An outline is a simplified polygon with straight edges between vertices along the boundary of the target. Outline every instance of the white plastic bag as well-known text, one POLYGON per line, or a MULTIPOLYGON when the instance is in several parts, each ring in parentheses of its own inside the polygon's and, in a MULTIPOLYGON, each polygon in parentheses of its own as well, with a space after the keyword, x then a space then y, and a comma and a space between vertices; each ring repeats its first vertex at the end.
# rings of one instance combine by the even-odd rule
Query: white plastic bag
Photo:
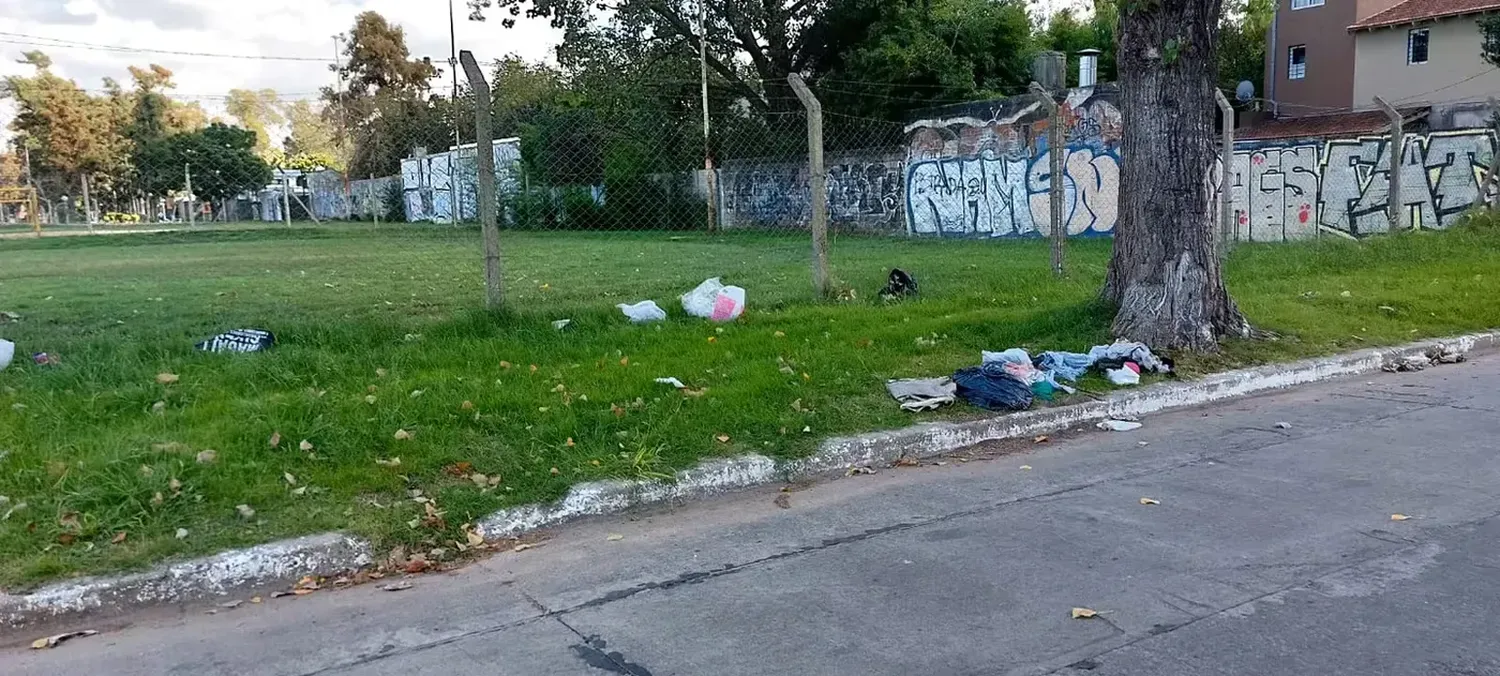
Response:
POLYGON ((1097 423, 1096 427, 1102 430, 1121 432, 1131 431, 1142 428, 1142 424, 1138 422, 1109 419, 1097 423))
POLYGON ((0 371, 5 370, 11 363, 14 355, 15 347, 14 343, 0 339, 0 371))
POLYGON ((746 293, 744 289, 736 286, 724 286, 719 278, 712 278, 707 280, 681 298, 684 310, 691 316, 708 319, 717 322, 725 322, 735 320, 743 313, 746 303, 746 293))
POLYGON ((1109 381, 1116 385, 1138 385, 1140 382, 1140 374, 1132 369, 1125 367, 1117 369, 1110 369, 1106 370, 1106 375, 1109 381))
POLYGON ((666 320, 667 316, 666 312, 650 299, 633 304, 618 304, 617 306, 632 323, 647 323, 666 320))

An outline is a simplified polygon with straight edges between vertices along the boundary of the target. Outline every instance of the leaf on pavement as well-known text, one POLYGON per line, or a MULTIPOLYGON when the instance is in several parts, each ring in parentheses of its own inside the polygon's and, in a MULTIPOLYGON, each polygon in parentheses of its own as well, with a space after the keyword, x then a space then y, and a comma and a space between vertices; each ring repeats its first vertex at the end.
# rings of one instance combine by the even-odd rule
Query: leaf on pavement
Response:
POLYGON ((69 632, 38 639, 31 643, 31 650, 55 648, 58 644, 73 638, 93 636, 99 633, 95 630, 81 630, 79 631, 69 632))
POLYGON ((523 543, 515 546, 512 551, 517 553, 532 549, 540 545, 537 544, 527 543, 523 543))
POLYGON ((401 581, 387 584, 379 587, 382 591, 393 592, 402 591, 410 589, 415 585, 409 581, 401 581))
POLYGON ((1046 435, 1040 435, 1033 438, 1034 443, 1045 443, 1049 441, 1049 437, 1046 435))
POLYGON ((1155 499, 1146 497, 1142 497, 1139 501, 1141 505, 1159 505, 1160 501, 1155 499))
POLYGON ((1072 619, 1088 619, 1096 617, 1098 614, 1095 610, 1083 607, 1074 607, 1071 611, 1071 615, 1072 619))
POLYGON ((785 493, 779 493, 773 501, 773 504, 782 509, 791 509, 789 495, 785 493))
POLYGON ((1411 519, 1412 517, 1402 514, 1396 513, 1398 514, 1392 514, 1390 518, 1393 521, 1403 521, 1411 519))
POLYGON ((1028 465, 1023 465, 1019 467, 1022 470, 1033 470, 1032 466, 1028 465))

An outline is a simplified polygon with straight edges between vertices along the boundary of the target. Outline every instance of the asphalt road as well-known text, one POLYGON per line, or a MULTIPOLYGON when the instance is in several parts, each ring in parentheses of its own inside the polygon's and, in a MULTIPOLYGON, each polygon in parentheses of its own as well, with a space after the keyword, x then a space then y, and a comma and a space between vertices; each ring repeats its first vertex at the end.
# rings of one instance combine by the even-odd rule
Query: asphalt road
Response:
POLYGON ((1147 418, 1144 429, 1125 433, 1085 432, 1045 443, 991 448, 991 457, 833 480, 787 493, 789 508, 777 507, 774 487, 659 511, 569 525, 536 550, 501 555, 456 572, 416 578, 412 589, 389 593, 372 586, 275 600, 204 615, 205 606, 152 610, 115 629, 47 651, 0 651, 0 673, 11 675, 111 674, 608 675, 890 674, 1333 675, 1500 675, 1500 417, 1500 356, 1413 374, 1383 374, 1147 418), (1072 607, 1094 608, 1097 618, 1072 619, 1072 607))

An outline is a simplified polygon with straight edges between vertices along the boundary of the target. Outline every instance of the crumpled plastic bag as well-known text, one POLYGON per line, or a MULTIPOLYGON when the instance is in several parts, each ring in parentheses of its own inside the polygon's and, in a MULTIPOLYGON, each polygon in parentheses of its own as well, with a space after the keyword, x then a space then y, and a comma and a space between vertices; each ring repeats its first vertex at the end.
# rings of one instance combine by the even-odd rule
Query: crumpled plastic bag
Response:
POLYGON ((268 331, 259 329, 235 329, 212 337, 195 345, 195 349, 208 352, 224 352, 247 353, 268 350, 274 346, 276 342, 274 334, 268 331))
POLYGON ((681 297, 683 308, 689 315, 717 322, 733 321, 743 313, 746 303, 746 293, 743 288, 723 285, 720 278, 711 278, 681 297))
POLYGON ((15 351, 15 346, 12 342, 4 340, 0 340, 0 371, 5 370, 9 366, 13 359, 15 351))
POLYGON ((632 304, 618 304, 617 306, 632 323, 639 324, 667 320, 667 313, 652 300, 647 300, 632 304))
POLYGON ((1118 369, 1110 369, 1106 370, 1106 375, 1111 384, 1123 386, 1140 384, 1141 380, 1139 373, 1129 368, 1123 367, 1118 369))

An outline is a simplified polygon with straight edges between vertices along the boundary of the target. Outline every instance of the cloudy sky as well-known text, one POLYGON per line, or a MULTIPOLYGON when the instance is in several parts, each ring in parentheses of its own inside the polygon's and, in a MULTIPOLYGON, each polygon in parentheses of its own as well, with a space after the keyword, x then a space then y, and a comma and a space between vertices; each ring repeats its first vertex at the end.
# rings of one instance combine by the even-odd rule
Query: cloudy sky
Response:
MULTIPOLYGON (((446 62, 450 50, 447 0, 0 0, 0 75, 27 73, 31 68, 14 63, 23 51, 40 48, 53 58, 55 71, 90 90, 98 90, 105 76, 129 84, 127 66, 157 63, 175 72, 176 98, 199 101, 212 113, 222 112, 221 97, 231 88, 275 89, 286 98, 314 98, 319 87, 331 84, 334 76, 327 67, 333 60, 335 34, 348 32, 357 13, 375 10, 404 28, 412 55, 446 62), (245 58, 221 58, 165 54, 146 50, 225 54, 245 58), (254 57, 303 57, 325 61, 280 61, 254 57), (143 51, 105 50, 97 46, 124 47, 143 51), (58 41, 67 41, 72 47, 54 46, 58 41)), ((520 21, 514 29, 503 28, 495 12, 487 22, 468 22, 463 0, 456 0, 458 48, 472 50, 481 62, 514 52, 528 59, 547 59, 559 35, 543 21, 520 21)), ((10 115, 0 110, 0 122, 8 122, 10 115)))

